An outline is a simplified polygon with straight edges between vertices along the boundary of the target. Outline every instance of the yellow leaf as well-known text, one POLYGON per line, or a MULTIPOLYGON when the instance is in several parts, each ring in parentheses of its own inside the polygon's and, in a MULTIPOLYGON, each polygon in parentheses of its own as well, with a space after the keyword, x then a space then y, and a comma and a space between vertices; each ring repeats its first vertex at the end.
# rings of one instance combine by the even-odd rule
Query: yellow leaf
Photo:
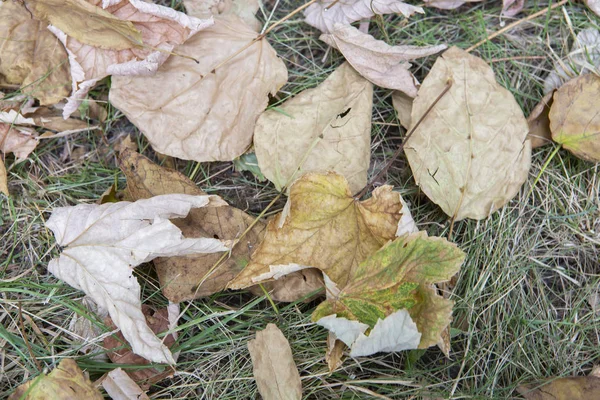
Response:
POLYGON ((542 384, 534 384, 522 385, 517 388, 518 392, 527 400, 588 400, 600 398, 600 378, 593 376, 586 376, 584 377, 576 377, 558 378, 542 384))

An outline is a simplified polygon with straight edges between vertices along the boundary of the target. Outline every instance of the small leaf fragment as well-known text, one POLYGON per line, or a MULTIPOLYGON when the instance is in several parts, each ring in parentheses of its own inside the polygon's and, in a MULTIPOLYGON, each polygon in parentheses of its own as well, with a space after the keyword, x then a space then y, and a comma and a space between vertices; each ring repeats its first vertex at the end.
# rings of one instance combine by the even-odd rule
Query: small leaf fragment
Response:
POLYGON ((113 400, 149 400, 149 398, 146 394, 130 377, 122 368, 116 368, 108 373, 106 377, 102 381, 102 386, 113 400))
POLYGON ((0 193, 7 195, 5 196, 9 196, 9 194, 7 182, 7 172, 3 161, 1 157, 0 160, 0 193))
POLYGON ((554 91, 552 91, 544 96, 531 112, 527 120, 529 127, 528 137, 531 142, 532 149, 551 143, 552 139, 550 128, 549 112, 552 104, 554 91))
POLYGON ((288 341, 275 324, 268 324, 265 330, 256 332, 256 339, 248 341, 248 347, 252 359, 253 367, 253 373, 260 393, 263 399, 268 400, 294 400, 302 398, 302 386, 299 373, 293 358, 290 346, 288 341))
POLYGON ((597 15, 600 16, 600 0, 585 0, 585 4, 597 15))
POLYGON ((555 92, 553 102, 549 112, 550 126, 553 140, 578 157, 591 162, 600 162, 600 111, 598 107, 600 100, 600 77, 593 74, 585 74, 564 84, 555 92))
POLYGON ((47 375, 42 375, 27 382, 19 386, 14 393, 9 396, 8 400, 42 400, 53 399, 62 400, 73 399, 102 400, 103 397, 98 390, 92 383, 83 373, 74 360, 65 358, 61 360, 58 366, 47 375))
POLYGON ((408 131, 410 128, 412 117, 411 118, 413 103, 414 99, 404 93, 400 91, 394 91, 392 95, 392 100, 394 108, 396 111, 401 125, 408 131))
POLYGON ((587 400, 600 398, 600 378, 593 376, 583 376, 581 377, 574 377, 558 378, 542 384, 533 384, 521 385, 517 387, 517 391, 527 400, 587 400))

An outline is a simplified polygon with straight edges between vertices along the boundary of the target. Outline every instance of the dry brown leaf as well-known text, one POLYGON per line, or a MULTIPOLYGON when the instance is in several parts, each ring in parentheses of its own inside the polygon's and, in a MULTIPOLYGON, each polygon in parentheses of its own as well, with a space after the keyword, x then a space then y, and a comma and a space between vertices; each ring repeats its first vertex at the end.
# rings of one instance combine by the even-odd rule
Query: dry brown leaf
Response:
POLYGON ((584 0, 586 4, 593 12, 599 16, 600 16, 600 0, 584 0))
POLYGON ((47 23, 33 19, 28 11, 17 2, 7 1, 0 3, 0 82, 22 86, 22 92, 37 98, 42 105, 53 104, 58 102, 69 95, 71 81, 67 53, 53 34, 46 29, 47 23))
POLYGON ((423 47, 403 45, 391 46, 380 40, 376 40, 373 36, 362 32, 353 26, 336 23, 331 33, 322 35, 320 39, 340 51, 346 59, 362 76, 378 86, 401 91, 412 97, 416 97, 418 82, 409 70, 411 66, 409 61, 435 54, 447 48, 447 45, 427 46, 423 47))
POLYGON ((389 240, 394 238, 403 213, 403 206, 399 194, 392 192, 391 186, 383 186, 376 189, 369 200, 359 201, 353 198, 346 181, 343 176, 333 173, 324 174, 308 173, 299 179, 291 186, 289 199, 284 211, 268 223, 264 239, 253 254, 249 265, 227 287, 234 289, 241 289, 265 280, 273 280, 290 272, 310 267, 322 269, 339 287, 345 286, 349 275, 363 261, 389 240))
POLYGON ((256 120, 267 106, 269 93, 274 95, 287 80, 287 70, 285 66, 265 39, 260 40, 222 66, 217 68, 220 63, 253 40, 258 35, 238 17, 231 15, 215 17, 215 25, 198 33, 177 49, 178 53, 195 57, 199 60, 199 64, 181 57, 170 57, 154 77, 113 77, 109 100, 126 115, 144 134, 157 151, 175 157, 200 161, 231 160, 245 152, 251 142, 256 120))
MULTIPOLYGON (((127 343, 122 333, 120 331, 110 336, 107 336, 104 340, 104 346, 108 351, 108 356, 113 363, 118 364, 139 365, 141 366, 150 364, 150 361, 132 352, 127 343)), ((168 368, 161 371, 154 368, 141 368, 139 369, 128 369, 127 374, 138 384, 145 390, 155 383, 173 375, 173 370, 168 368)), ((148 306, 142 304, 142 310, 147 324, 155 334, 159 334, 168 330, 169 326, 168 312, 167 308, 155 310, 148 306)), ((164 345, 171 349, 176 340, 172 333, 161 338, 164 345)), ((110 317, 106 317, 104 323, 109 330, 118 329, 110 317)))
POLYGON ((13 109, 7 112, 0 112, 0 151, 6 154, 13 152, 18 162, 24 160, 36 147, 38 143, 37 134, 33 128, 35 123, 33 119, 24 117, 13 109))
POLYGON ((348 180, 352 194, 363 188, 367 182, 367 173, 370 163, 370 146, 373 87, 371 83, 359 75, 348 63, 344 63, 316 88, 305 90, 280 105, 277 110, 268 110, 258 118, 254 135, 254 145, 259 167, 266 178, 273 182, 278 190, 288 186, 293 180, 310 171, 322 172, 333 171, 342 175, 348 180))
POLYGON ((392 100, 394 108, 397 112, 400 123, 404 128, 408 131, 410 127, 412 118, 411 118, 413 103, 414 99, 402 92, 398 91, 394 91, 392 95, 392 100))
POLYGON ((592 74, 586 74, 572 80, 563 85, 555 92, 552 105, 549 112, 550 128, 552 135, 552 139, 577 156, 585 160, 593 162, 600 162, 600 111, 598 107, 600 103, 600 77, 592 74))
POLYGON ((7 172, 3 161, 1 157, 0 160, 0 193, 7 195, 5 196, 9 196, 9 194, 7 182, 7 172))
POLYGON ((328 366, 329 372, 332 372, 338 369, 343 363, 342 359, 344 350, 346 347, 345 343, 337 338, 333 332, 329 331, 327 339, 327 348, 325 358, 325 360, 328 366))
POLYGON ((439 57, 423 83, 413 104, 412 125, 416 123, 451 81, 452 85, 449 91, 439 102, 408 141, 405 151, 416 181, 428 197, 442 208, 444 212, 455 220, 466 218, 481 219, 496 211, 514 197, 526 179, 530 168, 531 144, 526 138, 528 130, 527 123, 519 106, 510 92, 498 84, 491 68, 482 60, 456 47, 452 47, 439 57))
POLYGON ((455 9, 466 3, 476 2, 480 2, 483 0, 424 0, 426 6, 442 9, 455 9))
POLYGON ((527 400, 591 400, 600 398, 600 378, 593 376, 586 376, 584 377, 576 377, 558 378, 542 384, 535 384, 521 385, 517 387, 517 391, 527 400))
POLYGON ((73 359, 64 358, 56 368, 47 375, 43 375, 38 379, 35 378, 19 386, 8 398, 8 400, 46 400, 50 399, 65 400, 85 399, 88 400, 102 400, 103 398, 99 391, 84 374, 73 359))
POLYGON ((550 127, 549 113, 552 103, 553 91, 544 96, 531 112, 527 120, 529 127, 528 137, 531 142, 532 149, 548 144, 552 142, 550 127))
POLYGON ((268 324, 264 330, 256 332, 256 339, 248 341, 248 348, 252 359, 253 367, 253 374, 257 384, 259 392, 264 400, 294 400, 302 398, 302 386, 299 373, 293 358, 291 349, 288 341, 275 324, 268 324))
POLYGON ((415 13, 425 13, 421 7, 411 5, 398 0, 322 0, 308 6, 304 12, 306 23, 319 29, 324 33, 331 32, 334 28, 334 24, 339 23, 347 25, 365 18, 369 18, 375 15, 380 15, 394 13, 409 17, 415 13))
POLYGON ((229 15, 231 14, 239 16, 249 27, 258 32, 262 25, 259 20, 256 19, 255 15, 258 10, 259 6, 258 0, 184 0, 184 4, 188 14, 198 18, 208 18, 217 15, 229 15))
POLYGON ((526 0, 503 0, 503 8, 501 14, 502 15, 508 17, 512 17, 521 12, 524 6, 524 1, 526 0))

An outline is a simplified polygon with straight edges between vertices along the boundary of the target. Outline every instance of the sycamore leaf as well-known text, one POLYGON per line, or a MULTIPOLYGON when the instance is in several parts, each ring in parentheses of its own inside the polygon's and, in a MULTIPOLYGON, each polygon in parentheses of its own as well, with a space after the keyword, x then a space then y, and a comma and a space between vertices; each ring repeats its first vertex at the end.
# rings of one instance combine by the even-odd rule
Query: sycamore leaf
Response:
POLYGON ((392 191, 390 186, 383 186, 376 189, 369 200, 359 201, 353 198, 346 180, 340 175, 333 173, 322 174, 308 173, 299 179, 291 186, 288 202, 283 212, 270 221, 267 227, 264 239, 253 254, 249 265, 227 286, 232 289, 241 289, 265 280, 277 278, 278 271, 283 274, 309 267, 317 268, 324 272, 337 284, 341 287, 345 286, 349 278, 358 265, 388 241, 394 238, 404 210, 399 194, 392 191))
POLYGON ((528 137, 531 142, 532 149, 551 143, 552 139, 551 136, 549 114, 550 109, 554 92, 550 92, 544 96, 531 112, 527 119, 529 128, 528 137))
POLYGON ((0 3, 0 65, 0 83, 20 85, 22 92, 38 99, 42 105, 53 104, 68 96, 70 88, 69 66, 66 52, 58 40, 46 29, 47 23, 31 18, 31 14, 17 2, 8 1, 0 3))
POLYGON ((215 25, 200 32, 177 49, 178 53, 191 56, 199 60, 199 64, 182 57, 170 57, 153 77, 113 77, 109 100, 126 115, 142 132, 157 151, 175 157, 200 161, 231 160, 245 152, 251 142, 256 120, 267 106, 269 93, 274 95, 287 80, 287 70, 285 66, 265 39, 260 40, 220 67, 215 68, 239 49, 247 45, 258 35, 237 16, 215 16, 215 25))
POLYGON ((587 28, 578 33, 570 51, 565 58, 554 63, 554 69, 544 81, 544 93, 547 94, 558 88, 563 84, 573 78, 584 74, 591 73, 600 74, 600 31, 594 28, 587 28))
POLYGON ((288 341, 280 330, 273 324, 268 324, 265 330, 256 332, 256 338, 248 342, 248 347, 252 361, 253 367, 253 374, 257 384, 259 392, 264 400, 293 400, 302 398, 302 386, 299 373, 293 358, 291 349, 288 341))
POLYGON ((424 0, 426 6, 442 9, 455 9, 466 3, 479 2, 483 0, 424 0))
POLYGON ((600 0, 585 0, 585 4, 597 15, 600 16, 600 0))
POLYGON ((140 286, 133 274, 133 268, 156 257, 224 251, 226 247, 221 241, 211 238, 187 239, 182 237, 181 231, 167 219, 186 216, 193 208, 223 205, 222 201, 214 196, 164 195, 134 202, 107 203, 102 205, 83 204, 71 207, 56 208, 45 225, 54 232, 57 244, 64 248, 59 257, 51 260, 48 266, 49 271, 75 288, 82 290, 95 301, 101 310, 106 310, 136 354, 154 362, 175 363, 167 347, 158 339, 147 325, 141 309, 140 286))
POLYGON ((113 400, 149 400, 149 398, 146 394, 130 377, 122 368, 118 368, 109 372, 106 377, 102 381, 102 386, 113 400))
MULTIPOLYGON (((69 0, 73 5, 76 15, 79 11, 83 16, 88 15, 85 21, 102 21, 101 26, 86 27, 94 34, 82 27, 59 24, 48 27, 63 44, 68 53, 72 80, 72 93, 62 114, 65 118, 76 110, 91 88, 101 79, 109 75, 152 75, 168 57, 172 50, 200 30, 212 25, 212 19, 201 20, 162 6, 137 0, 122 0, 114 2, 104 10, 99 7, 101 0, 69 0)), ((53 2, 56 0, 36 0, 34 4, 44 4, 49 1, 53 2)), ((45 17, 51 21, 50 16, 45 17)))
MULTIPOLYGON (((424 231, 402 236, 389 243, 364 261, 351 273, 345 285, 340 285, 333 279, 340 291, 331 295, 315 309, 312 317, 314 321, 330 329, 335 326, 334 334, 354 350, 356 340, 368 329, 373 329, 369 337, 376 332, 374 328, 379 325, 378 336, 398 325, 410 330, 414 320, 419 333, 415 348, 426 348, 434 345, 438 342, 443 331, 450 323, 453 302, 449 301, 438 295, 432 285, 447 281, 458 272, 465 256, 463 252, 453 244, 441 238, 429 237, 424 231), (410 323, 400 314, 388 319, 399 310, 408 310, 410 323), (340 323, 351 329, 347 333, 340 323), (327 326, 321 322, 323 318, 327 318, 327 326)), ((375 336, 378 345, 364 343, 357 347, 356 354, 362 354, 363 350, 380 348, 375 352, 394 347, 392 342, 382 342, 375 336)), ((404 340, 403 336, 395 333, 390 336, 404 340)), ((400 341, 396 344, 401 347, 409 344, 400 341)))
POLYGON ((456 220, 465 218, 482 219, 495 212, 515 196, 526 179, 530 168, 531 150, 530 140, 526 140, 528 125, 519 106, 511 93, 496 82, 492 69, 483 60, 453 46, 439 57, 423 83, 413 104, 411 128, 452 81, 452 85, 449 91, 438 103, 407 142, 405 151, 416 182, 430 199, 441 207, 444 212, 456 220))
POLYGON ((546 383, 521 385, 517 387, 517 391, 527 400, 581 400, 596 399, 600 398, 600 378, 592 375, 589 376, 577 377, 555 378, 546 383))
POLYGON ((412 97, 416 97, 418 82, 409 70, 411 65, 409 61, 435 54, 447 48, 447 45, 427 46, 423 47, 403 45, 391 46, 380 40, 376 40, 373 36, 362 32, 353 26, 336 23, 331 33, 321 35, 320 39, 340 51, 346 59, 362 76, 378 86, 401 91, 412 97))
POLYGON ((409 17, 415 13, 425 13, 421 7, 411 5, 398 0, 322 0, 310 5, 304 12, 305 18, 305 22, 315 27, 325 33, 333 31, 335 23, 339 23, 347 25, 365 18, 369 18, 375 15, 380 15, 394 13, 401 14, 406 17, 409 17))
POLYGON ((550 129, 552 133, 552 139, 577 156, 590 162, 600 162, 600 111, 598 107, 600 100, 600 77, 593 74, 586 74, 567 82, 556 91, 549 114, 550 124, 550 129))
POLYGON ((413 103, 414 99, 404 93, 400 91, 394 91, 392 94, 392 100, 394 108, 397 112, 400 123, 404 128, 408 131, 410 127, 412 118, 411 118, 413 103))
POLYGON ((342 175, 348 180, 352 193, 357 192, 367 184, 367 173, 370 163, 371 120, 373 97, 373 87, 371 83, 360 76, 348 63, 344 63, 333 72, 325 81, 315 88, 305 90, 282 104, 275 110, 267 110, 258 118, 254 135, 254 146, 260 169, 267 179, 273 182, 278 190, 289 184, 306 172, 312 171, 321 172, 333 171, 342 175))
POLYGON ((74 360, 65 358, 61 360, 60 364, 52 371, 47 375, 41 375, 19 386, 14 393, 9 396, 8 400, 19 400, 23 398, 30 400, 65 399, 73 399, 102 400, 103 398, 99 391, 83 373, 74 360))
POLYGON ((524 6, 524 1, 526 0, 503 0, 503 6, 502 10, 501 15, 508 17, 512 17, 521 12, 524 6))
POLYGON ((229 15, 231 14, 239 16, 245 23, 255 31, 259 31, 262 25, 255 15, 258 10, 259 6, 258 0, 184 0, 183 2, 188 14, 195 17, 203 19, 218 15, 229 15))
POLYGON ((3 161, 1 157, 0 160, 0 193, 7 195, 5 196, 9 196, 9 194, 7 182, 7 172, 3 161))

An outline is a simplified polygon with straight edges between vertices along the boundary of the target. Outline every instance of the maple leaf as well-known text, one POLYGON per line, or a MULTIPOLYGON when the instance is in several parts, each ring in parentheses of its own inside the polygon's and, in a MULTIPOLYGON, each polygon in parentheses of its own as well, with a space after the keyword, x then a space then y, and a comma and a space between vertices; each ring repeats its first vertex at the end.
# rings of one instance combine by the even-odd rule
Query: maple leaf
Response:
POLYGON ((423 47, 402 45, 396 46, 391 46, 382 41, 376 39, 352 26, 336 23, 331 33, 321 35, 320 39, 340 51, 348 62, 365 78, 378 86, 401 91, 412 97, 416 97, 418 82, 409 70, 411 65, 409 61, 435 54, 446 49, 446 45, 427 46, 423 47))
POLYGON ((70 89, 69 64, 65 61, 68 55, 61 44, 52 33, 46 29, 47 23, 33 19, 28 11, 16 2, 8 1, 0 3, 0 47, 2 51, 0 55, 0 83, 19 85, 21 92, 34 97, 38 99, 42 105, 57 103, 69 95, 70 89))
POLYGON ((593 162, 600 162, 600 114, 598 107, 600 100, 600 77, 593 74, 585 74, 566 83, 555 92, 552 105, 549 112, 550 126, 553 140, 580 158, 593 162))
POLYGON ((265 329, 256 333, 256 338, 249 341, 248 346, 253 366, 253 374, 257 384, 259 392, 264 400, 298 400, 302 398, 302 386, 299 373, 293 358, 289 342, 275 324, 268 324, 265 329))
POLYGON ((366 185, 370 158, 371 119, 373 99, 373 85, 358 74, 348 63, 344 63, 333 72, 325 81, 315 88, 305 90, 277 107, 277 110, 267 110, 258 118, 254 135, 254 143, 257 160, 261 171, 280 190, 304 173, 311 171, 321 172, 334 171, 344 176, 348 180, 352 193, 357 192, 366 185))
POLYGON ((73 359, 63 358, 57 367, 47 375, 42 375, 27 382, 19 386, 14 393, 9 396, 8 400, 19 400, 25 398, 28 400, 71 399, 102 400, 103 398, 99 391, 84 374, 73 359))
POLYGON ((322 0, 308 6, 304 12, 305 20, 308 24, 317 28, 325 33, 333 31, 335 23, 341 23, 347 25, 365 18, 369 18, 375 15, 380 15, 394 13, 399 13, 406 17, 410 17, 415 13, 425 13, 421 7, 411 5, 398 0, 322 0))
POLYGON ((311 267, 320 269, 339 285, 344 286, 358 265, 395 236, 400 227, 404 228, 406 222, 411 222, 412 218, 403 204, 399 193, 392 192, 391 186, 383 186, 376 189, 369 200, 359 201, 353 198, 346 181, 343 176, 333 173, 322 174, 306 173, 291 186, 289 198, 284 210, 268 223, 264 239, 253 254, 249 265, 227 286, 232 289, 241 289, 266 280, 276 279, 289 273, 311 267))
POLYGON ((406 143, 405 152, 416 182, 430 199, 441 207, 444 212, 455 220, 466 218, 481 219, 496 211, 514 197, 527 178, 531 156, 531 143, 527 139, 528 125, 518 104, 510 92, 498 84, 491 68, 482 60, 453 46, 439 57, 424 81, 413 104, 411 128, 447 87, 449 80, 452 86, 406 143))
MULTIPOLYGON (((332 331, 351 348, 354 355, 364 355, 367 350, 370 354, 390 348, 400 348, 392 342, 388 342, 383 346, 371 343, 377 336, 398 338, 400 346, 406 349, 403 336, 397 333, 385 335, 388 329, 394 329, 400 320, 401 325, 410 324, 402 313, 396 314, 400 310, 407 310, 419 333, 415 348, 425 348, 435 345, 440 339, 440 335, 450 322, 453 302, 440 297, 432 285, 447 281, 458 272, 465 256, 463 252, 453 244, 441 238, 429 237, 423 232, 401 236, 388 244, 361 263, 349 276, 345 286, 335 285, 335 289, 329 291, 328 299, 317 307, 312 316, 313 321, 325 326, 332 331), (360 336, 368 329, 373 329, 367 342, 367 336, 360 336), (384 322, 393 315, 392 322, 384 322)), ((415 343, 411 341, 407 345, 415 343)))
POLYGON ((156 151, 175 157, 200 161, 231 160, 244 153, 251 143, 256 120, 268 105, 268 93, 275 94, 287 80, 287 69, 265 38, 256 42, 222 66, 215 68, 242 47, 246 46, 258 35, 235 15, 215 16, 215 25, 198 33, 177 49, 178 53, 199 59, 199 64, 181 57, 170 57, 153 77, 113 77, 109 99, 113 105, 125 113, 129 120, 137 126, 148 139, 156 151))
POLYGON ((46 225, 55 235, 57 244, 64 247, 59 257, 51 260, 48 266, 49 271, 75 288, 82 290, 96 302, 101 310, 106 310, 125 338, 131 345, 134 352, 153 362, 175 363, 171 353, 149 328, 141 311, 140 286, 133 274, 133 268, 156 257, 188 254, 218 252, 227 249, 221 241, 211 238, 187 239, 182 237, 181 231, 167 218, 185 217, 192 208, 223 205, 222 201, 214 196, 164 195, 134 202, 107 203, 102 205, 85 204, 55 209, 46 225))

